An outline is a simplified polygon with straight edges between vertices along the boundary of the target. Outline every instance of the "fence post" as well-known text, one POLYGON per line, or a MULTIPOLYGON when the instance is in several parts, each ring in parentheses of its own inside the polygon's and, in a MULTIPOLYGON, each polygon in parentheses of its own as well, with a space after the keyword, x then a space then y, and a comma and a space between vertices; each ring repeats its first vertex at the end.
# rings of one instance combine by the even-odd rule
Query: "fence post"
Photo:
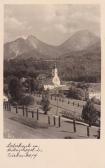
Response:
POLYGON ((26 106, 26 117, 28 117, 28 108, 26 106))
POLYGON ((8 102, 6 102, 6 103, 7 108, 6 106, 7 110, 8 112, 8 102))
POLYGON ((5 106, 6 108, 5 109, 7 110, 7 102, 5 102, 5 106))
POLYGON ((16 113, 18 113, 18 107, 16 103, 16 113))
POLYGON ((11 111, 11 104, 9 102, 9 111, 11 111))
POLYGON ((10 104, 8 101, 8 110, 11 111, 10 104))
POLYGON ((23 106, 23 117, 24 115, 24 104, 23 106))
POLYGON ((9 110, 9 106, 8 105, 9 105, 7 101, 7 111, 9 110))
POLYGON ((7 109, 9 112, 9 102, 7 102, 7 109))
POLYGON ((56 121, 55 116, 53 116, 54 126, 56 125, 56 121))
POLYGON ((34 118, 34 112, 32 110, 32 118, 34 118))
POLYGON ((4 107, 6 111, 7 109, 7 104, 8 103, 4 102, 4 107))
POLYGON ((99 127, 98 132, 97 139, 100 139, 100 129, 99 127))
POLYGON ((73 120, 73 127, 75 133, 76 131, 76 123, 74 118, 73 120))
POLYGON ((87 136, 89 137, 90 136, 89 127, 88 125, 87 127, 87 136))
POLYGON ((3 109, 5 109, 5 102, 3 100, 3 109))
POLYGON ((8 111, 8 102, 5 102, 6 106, 6 110, 8 111))
POLYGON ((9 106, 8 105, 9 105, 7 101, 7 111, 9 110, 9 106))
POLYGON ((39 112, 37 108, 37 120, 39 120, 39 112))
POLYGON ((50 116, 48 116, 48 123, 50 126, 50 116))
POLYGON ((7 110, 7 102, 5 102, 5 110, 7 110))
POLYGON ((59 115, 58 120, 58 125, 60 128, 61 124, 61 117, 59 115))

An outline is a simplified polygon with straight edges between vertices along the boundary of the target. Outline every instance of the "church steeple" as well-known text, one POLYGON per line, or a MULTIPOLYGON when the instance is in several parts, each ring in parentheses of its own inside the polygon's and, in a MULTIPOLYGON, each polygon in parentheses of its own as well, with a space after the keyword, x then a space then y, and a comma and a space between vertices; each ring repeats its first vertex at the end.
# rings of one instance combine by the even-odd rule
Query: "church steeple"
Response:
POLYGON ((57 66, 56 65, 56 61, 55 64, 55 69, 57 66))
POLYGON ((58 70, 55 62, 54 71, 54 76, 52 81, 55 87, 61 86, 60 85, 60 80, 58 74, 58 70))
POLYGON ((58 72, 57 67, 55 62, 54 72, 54 76, 58 76, 58 72))

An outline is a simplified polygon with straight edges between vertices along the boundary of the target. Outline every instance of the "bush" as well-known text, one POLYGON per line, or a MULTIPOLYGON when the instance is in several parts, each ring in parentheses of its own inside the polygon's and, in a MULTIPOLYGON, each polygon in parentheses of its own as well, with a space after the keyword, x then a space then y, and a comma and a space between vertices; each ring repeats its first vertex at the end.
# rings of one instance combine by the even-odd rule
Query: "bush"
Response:
POLYGON ((8 89, 12 99, 17 102, 19 101, 23 94, 22 87, 20 82, 18 78, 17 77, 13 77, 10 81, 8 87, 8 89))
POLYGON ((91 100, 94 104, 96 104, 100 105, 101 103, 101 101, 95 97, 92 97, 91 100))
POLYGON ((78 82, 77 84, 77 88, 86 89, 90 88, 89 87, 89 84, 84 82, 78 82))
POLYGON ((47 95, 43 95, 41 102, 42 108, 42 109, 45 113, 43 114, 47 114, 47 113, 50 109, 49 104, 50 106, 50 101, 48 100, 48 96, 47 95))
POLYGON ((97 122, 99 118, 99 114, 94 105, 92 101, 90 100, 88 100, 82 111, 82 119, 91 126, 91 125, 96 123, 97 122))
POLYGON ((67 97, 74 98, 75 99, 84 100, 85 98, 85 91, 83 89, 74 87, 71 87, 69 90, 67 97))
POLYGON ((35 104, 34 103, 34 97, 29 95, 28 95, 21 97, 21 98, 19 102, 20 105, 24 105, 27 106, 35 104))

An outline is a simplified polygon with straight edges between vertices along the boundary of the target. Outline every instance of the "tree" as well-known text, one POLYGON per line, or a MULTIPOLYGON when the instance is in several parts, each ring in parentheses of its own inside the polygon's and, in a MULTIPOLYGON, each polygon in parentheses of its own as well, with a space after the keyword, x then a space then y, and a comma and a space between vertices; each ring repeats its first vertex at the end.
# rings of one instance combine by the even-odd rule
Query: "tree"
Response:
POLYGON ((28 78, 29 84, 30 92, 33 93, 36 91, 37 93, 39 90, 39 85, 40 85, 38 80, 36 80, 32 78, 30 78, 29 80, 28 78))
POLYGON ((35 82, 33 78, 30 80, 30 88, 31 94, 35 92, 35 82))
POLYGON ((69 90, 67 97, 68 97, 81 100, 84 99, 85 99, 85 91, 84 90, 80 88, 76 88, 75 86, 72 86, 69 90))
POLYGON ((82 118, 85 122, 89 124, 89 126, 90 126, 95 123, 97 122, 95 121, 97 121, 99 117, 98 112, 94 106, 93 102, 90 100, 88 100, 86 104, 83 108, 82 113, 82 118))
POLYGON ((48 98, 47 94, 46 94, 42 96, 42 98, 41 102, 42 108, 45 113, 43 114, 47 114, 50 109, 50 105, 49 107, 50 103, 50 102, 48 98))
POLYGON ((11 96, 12 100, 18 102, 23 94, 22 87, 22 86, 19 79, 17 77, 13 77, 10 81, 9 84, 8 89, 11 96))
POLYGON ((91 101, 95 104, 96 104, 100 105, 101 103, 101 101, 97 98, 95 96, 91 98, 91 101))

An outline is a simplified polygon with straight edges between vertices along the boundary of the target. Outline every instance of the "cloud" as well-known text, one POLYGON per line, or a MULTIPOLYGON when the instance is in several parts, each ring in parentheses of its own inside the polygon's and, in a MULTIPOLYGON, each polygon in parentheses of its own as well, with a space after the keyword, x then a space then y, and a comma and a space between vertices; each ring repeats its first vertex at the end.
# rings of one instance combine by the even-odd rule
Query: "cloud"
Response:
POLYGON ((62 24, 56 24, 54 25, 57 30, 62 32, 63 33, 67 33, 67 28, 62 24))
POLYGON ((22 37, 26 37, 28 32, 31 32, 29 31, 33 28, 31 26, 27 25, 27 24, 24 20, 24 22, 19 21, 17 18, 13 17, 6 17, 4 24, 5 36, 5 41, 12 41, 10 40, 16 39, 16 38, 21 36, 22 37))
POLYGON ((40 40, 46 41, 49 43, 56 43, 56 41, 60 41, 61 39, 65 39, 65 37, 71 36, 73 33, 81 29, 88 29, 93 32, 94 32, 99 35, 100 29, 100 13, 99 6, 97 5, 52 5, 48 4, 50 5, 5 5, 4 11, 5 23, 5 39, 6 41, 10 41, 17 38, 19 36, 27 36, 30 34, 37 35, 35 36, 40 37, 40 40))
POLYGON ((7 17, 5 20, 6 28, 10 29, 14 29, 18 27, 20 27, 24 24, 23 23, 19 21, 14 17, 7 17))

